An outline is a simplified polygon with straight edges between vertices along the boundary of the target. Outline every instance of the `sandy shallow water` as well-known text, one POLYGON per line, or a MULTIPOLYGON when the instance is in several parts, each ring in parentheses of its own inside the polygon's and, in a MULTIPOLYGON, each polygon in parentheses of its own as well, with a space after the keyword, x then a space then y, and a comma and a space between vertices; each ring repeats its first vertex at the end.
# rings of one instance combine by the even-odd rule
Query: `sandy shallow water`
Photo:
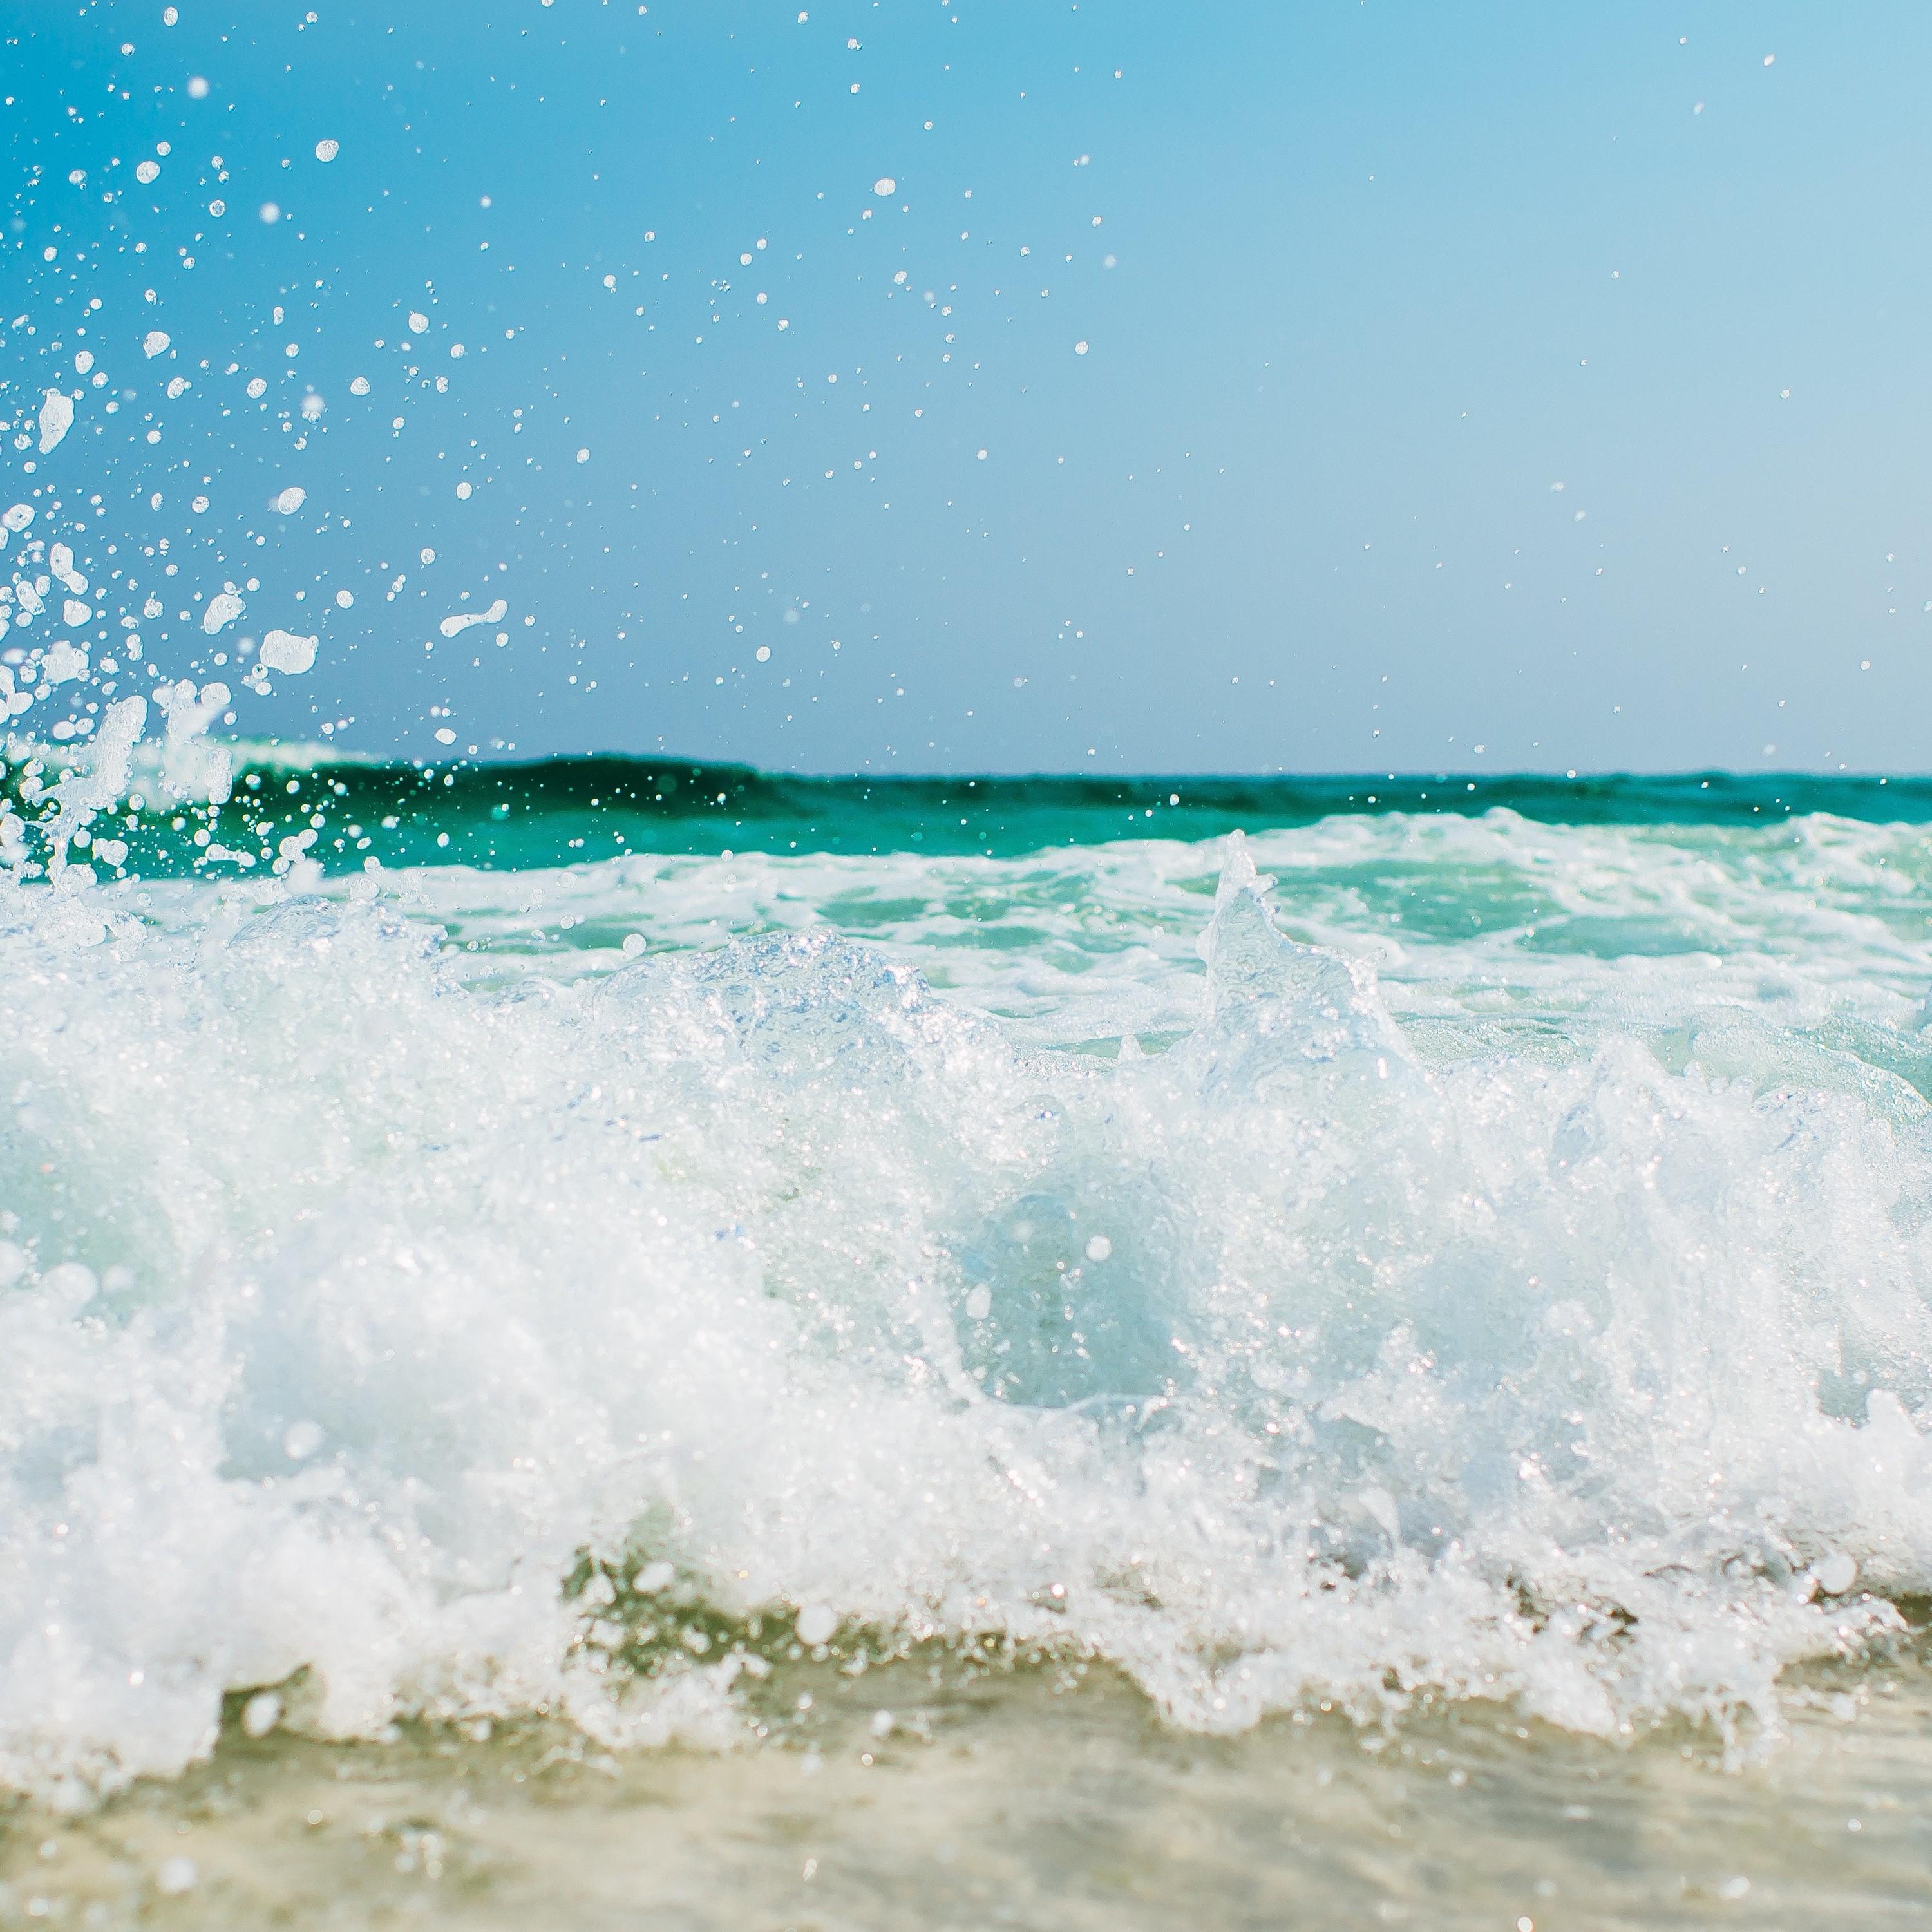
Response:
POLYGON ((774 1928, 1404 1926, 1513 1928, 1923 1925, 1932 1913, 1932 1671, 1923 1642, 1882 1666, 1814 1672, 1789 1696, 1790 1736, 1728 1769, 1709 1736, 1673 1728, 1622 1748, 1520 1723, 1500 1708, 1468 1704, 1407 1719, 1385 1738, 1322 1717, 1220 1740, 1176 1732, 1118 1679, 1075 1666, 964 1675, 956 1662, 892 1664, 853 1678, 832 1669, 782 1670, 758 1693, 767 1739, 717 1756, 675 1750, 608 1756, 577 1736, 533 1724, 482 1741, 410 1732, 390 1743, 336 1746, 278 1735, 252 1741, 232 1722, 213 1760, 178 1781, 143 1786, 79 1819, 16 1805, 0 1826, 0 1923, 172 1926, 774 1928))

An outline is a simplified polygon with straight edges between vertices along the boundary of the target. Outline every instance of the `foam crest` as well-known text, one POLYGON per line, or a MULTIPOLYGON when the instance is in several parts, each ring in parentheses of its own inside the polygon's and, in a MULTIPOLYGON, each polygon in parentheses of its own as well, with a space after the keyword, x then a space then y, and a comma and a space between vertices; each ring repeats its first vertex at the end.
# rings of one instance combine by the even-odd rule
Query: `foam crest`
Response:
POLYGON ((338 898, 197 894, 154 908, 85 886, 6 886, 0 940, 16 1022, 0 1043, 0 1342, 14 1368, 0 1392, 0 1778, 76 1796, 204 1751, 227 1691, 284 1684, 290 1720, 329 1735, 374 1735, 405 1713, 458 1720, 560 1708, 608 1738, 728 1738, 734 1676, 763 1666, 757 1630, 844 1643, 981 1637, 1111 1658, 1182 1724, 1229 1729, 1326 1699, 1372 1720, 1421 1695, 1497 1696, 1572 1727, 1614 1736, 1674 1714, 1774 1732, 1783 1666, 1895 1628, 1892 1600, 1931 1588, 1932 1154, 1924 1102, 1884 1060, 1910 1042, 1883 1022, 1822 1044, 1816 1010, 1713 1009, 1706 967, 1650 988, 1642 1027, 1565 997, 1536 1010, 1560 1052, 1469 1026, 1420 1050, 1368 961, 1283 937, 1246 848, 1234 842, 1204 934, 1192 1029, 1156 1052, 1072 1054, 928 986, 908 958, 818 924, 584 974, 580 955, 502 979, 367 880, 338 898))

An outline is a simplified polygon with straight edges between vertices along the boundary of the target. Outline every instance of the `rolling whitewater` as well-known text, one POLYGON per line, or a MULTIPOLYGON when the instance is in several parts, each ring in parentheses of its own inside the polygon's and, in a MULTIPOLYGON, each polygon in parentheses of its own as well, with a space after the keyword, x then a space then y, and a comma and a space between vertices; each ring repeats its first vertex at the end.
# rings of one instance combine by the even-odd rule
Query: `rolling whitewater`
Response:
MULTIPOLYGON (((1790 1865, 1782 1893, 1689 1873, 1683 1911, 1803 1898, 1808 1841, 1776 1819, 1790 1780, 1850 1778, 1837 1736, 1890 1739, 1877 1815, 1816 1853, 1912 1861, 1928 1760, 1882 1716, 1923 1707, 1918 1634, 1932 1579, 1931 785, 1873 779, 809 781, 661 760, 415 768, 249 746, 192 785, 130 753, 110 804, 80 763, 14 746, 4 948, 5 1485, 0 1775, 61 1856, 6 1875, 22 1910, 57 1876, 108 1911, 134 1838, 173 1804, 196 1818, 197 1910, 266 1910, 274 1860, 209 1892, 234 1814, 307 1843, 359 1793, 372 1900, 461 1864, 512 1922, 519 1871, 562 1880, 526 1808, 543 1780, 668 1780, 676 1802, 790 1816, 769 1780, 818 1772, 826 1832, 862 1802, 965 1808, 1072 1744, 1118 1787, 1102 1821, 1132 1869, 1141 1819, 1204 1804, 1214 1833, 1259 1829, 1244 1807, 1366 1804, 1316 1834, 1384 1838, 1396 1769, 1460 1780, 1476 1803, 1658 1816, 1742 1806, 1790 1865), (832 1794, 911 1754, 897 1800, 832 1794), (466 1828, 480 1779, 526 1809, 466 1828), (423 1816, 404 1845, 382 1796, 401 1780, 423 1816)), ((1614 1857, 1576 1820, 1536 1884, 1609 1886, 1614 1857)), ((1014 1883, 1052 1899, 1056 1858, 1013 1844, 1014 1883)), ((1132 1892, 1157 1917, 1173 1864, 1132 1892)))

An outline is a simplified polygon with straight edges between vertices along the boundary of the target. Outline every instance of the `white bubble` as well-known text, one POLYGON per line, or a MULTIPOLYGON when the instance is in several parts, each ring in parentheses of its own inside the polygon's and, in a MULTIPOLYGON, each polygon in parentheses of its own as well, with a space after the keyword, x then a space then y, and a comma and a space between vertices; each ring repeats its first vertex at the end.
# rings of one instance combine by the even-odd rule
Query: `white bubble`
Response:
POLYGON ((338 590, 334 594, 334 601, 338 608, 346 609, 352 607, 354 602, 353 592, 345 588, 338 590))
MULTIPOLYGON (((646 950, 647 943, 643 935, 634 932, 627 935, 622 942, 622 950, 627 956, 634 958, 640 956, 646 950)), ((640 1582, 639 1588, 644 1587, 640 1582)))
POLYGON ((1106 1235, 1096 1234, 1086 1242, 1084 1251, 1088 1260, 1102 1263, 1109 1258, 1113 1251, 1112 1242, 1106 1235))
POLYGON ((882 1741, 890 1736, 895 1727, 896 1722, 892 1712, 882 1708, 874 1712, 868 1722, 868 1730, 874 1739, 882 1741))
POLYGON ((590 458, 590 452, 587 447, 581 447, 576 451, 575 460, 579 464, 586 463, 590 458))
POLYGON ((1855 1558, 1846 1552, 1835 1552, 1814 1565, 1812 1572, 1822 1590, 1828 1594, 1838 1595, 1850 1591, 1857 1580, 1859 1568, 1855 1558))
POLYGON ((459 500, 467 500, 472 494, 472 486, 467 480, 459 482, 455 487, 455 494, 459 500))
MULTIPOLYGON (((633 1577, 633 1588, 640 1594, 653 1594, 667 1588, 675 1579, 675 1567, 669 1562, 658 1560, 644 1564, 633 1577)), ((640 939, 637 950, 643 951, 643 943, 640 939)), ((628 939, 625 947, 627 952, 632 950, 628 939)))
POLYGON ((408 324, 412 333, 420 335, 426 332, 429 327, 429 320, 426 314, 420 311, 411 311, 407 318, 408 324))
POLYGON ((327 163, 333 160, 339 152, 339 143, 335 139, 325 138, 316 143, 314 151, 316 158, 319 161, 327 163))
POLYGON ((191 98, 197 100, 206 98, 209 92, 210 84, 205 77, 198 75, 190 77, 187 84, 187 92, 191 98))
POLYGON ((838 1622, 836 1612, 823 1604, 810 1605, 800 1610, 796 1619, 796 1629, 798 1639, 805 1644, 815 1646, 828 1642, 837 1630, 838 1622))
POLYGON ((246 393, 252 399, 258 399, 265 394, 267 386, 266 380, 258 376, 250 380, 246 386, 246 393))
POLYGON ((144 160, 137 164, 134 171, 136 180, 143 184, 151 183, 157 178, 160 171, 159 164, 152 160, 144 160))
POLYGON ((166 332, 154 330, 148 332, 143 338, 142 345, 144 354, 151 359, 164 352, 170 345, 170 338, 166 332))
POLYGON ((306 490, 300 486, 291 485, 282 490, 273 500, 273 508, 279 514, 284 515, 292 514, 301 508, 306 500, 306 490))
POLYGON ((265 224, 272 225, 278 222, 282 218, 283 212, 278 205, 272 200, 262 204, 258 212, 260 220, 265 224))
POLYGON ((970 1319, 982 1322, 990 1314, 992 1296, 989 1286, 982 1283, 976 1285, 968 1292, 964 1302, 964 1311, 970 1319))
POLYGON ((310 1419, 296 1421, 286 1431, 282 1442, 285 1455, 292 1461, 303 1461, 314 1455, 321 1447, 324 1439, 324 1432, 320 1425, 310 1419))
POLYGON ((439 727, 434 734, 436 742, 445 746, 449 746, 455 742, 456 733, 448 726, 439 727))
POLYGON ((1084 339, 1075 344, 1075 352, 1076 355, 1084 356, 1089 351, 1089 343, 1084 339))
POLYGON ((897 184, 895 178, 886 176, 879 178, 874 184, 873 191, 875 195, 882 197, 889 196, 896 192, 897 184))
POLYGON ((356 396, 364 396, 370 393, 370 385, 366 377, 359 376, 352 379, 350 385, 350 392, 356 396))
POLYGON ((156 1888, 166 1896, 179 1896, 192 1889, 200 1878, 199 1869, 194 1860, 182 1855, 166 1859, 159 1868, 155 1879, 156 1888))
POLYGON ((756 661, 760 663, 770 662, 772 654, 770 646, 765 645, 760 645, 755 653, 756 661))
POLYGON ((262 1691, 249 1698, 242 1709, 242 1726, 247 1736, 258 1739, 274 1731, 284 1714, 281 1699, 272 1691, 262 1691))
POLYGON ((79 1262, 64 1262, 46 1270, 40 1278, 43 1291, 77 1310, 93 1298, 98 1288, 98 1279, 91 1268, 79 1262))

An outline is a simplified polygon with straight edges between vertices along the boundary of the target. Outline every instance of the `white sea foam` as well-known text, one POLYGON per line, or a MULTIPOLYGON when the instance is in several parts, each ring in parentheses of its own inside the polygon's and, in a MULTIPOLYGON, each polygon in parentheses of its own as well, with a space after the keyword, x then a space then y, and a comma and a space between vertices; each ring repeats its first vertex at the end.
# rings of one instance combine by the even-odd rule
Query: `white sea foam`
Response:
MULTIPOLYGON (((1919 1420, 1932 1388, 1932 1151, 1906 942, 1864 933, 1866 970, 1809 989, 1766 958, 1562 956, 1527 998, 1486 970, 1480 938, 1390 946, 1394 1010, 1356 927, 1355 956, 1283 938, 1238 846, 1197 959, 1198 916, 1114 975, 1120 1012, 1189 1007, 1191 1031, 1113 1062, 1043 1046, 1046 946, 1005 970, 1034 1013, 1004 1020, 928 989, 909 961, 944 948, 875 949, 815 924, 584 975, 582 954, 538 958, 508 979, 361 881, 351 898, 166 892, 8 887, 0 938, 14 1021, 0 1042, 0 1229, 19 1277, 0 1297, 5 1499, 0 1508, 0 1776, 73 1794, 182 1764, 208 1744, 222 1693, 306 1677, 284 1721, 368 1733, 406 1709, 453 1715, 560 1706, 610 1738, 725 1734, 730 1658, 626 1701, 601 1664, 613 1640, 561 1587, 586 1549, 659 1591, 679 1575, 727 1616, 788 1605, 812 1628, 1072 1643, 1117 1660, 1181 1723, 1220 1729, 1325 1697, 1373 1718, 1421 1690, 1502 1697, 1573 1728, 1614 1735, 1672 1712, 1776 1727, 1780 1667, 1894 1623, 1887 1598, 1932 1586, 1932 1458, 1919 1420)), ((565 875, 628 932, 652 897, 703 904, 743 862, 565 875)), ((1414 829, 1345 821, 1268 842, 1283 876, 1400 844, 1414 829)), ((976 862, 982 902, 1042 919, 1040 864, 976 862)), ((1204 854, 1172 844, 1084 856, 1150 883, 1199 878, 1204 854)), ((1713 870, 1655 836, 1638 897, 1666 902, 1685 868, 1721 902, 1713 870)), ((1612 835, 1534 832, 1537 843, 1611 860, 1612 835)), ((1464 862, 1506 826, 1428 832, 1464 862)), ((425 892, 547 889, 433 873, 425 892)), ((1062 1037, 1087 1033, 1105 998, 1066 1005, 1062 1037)))

